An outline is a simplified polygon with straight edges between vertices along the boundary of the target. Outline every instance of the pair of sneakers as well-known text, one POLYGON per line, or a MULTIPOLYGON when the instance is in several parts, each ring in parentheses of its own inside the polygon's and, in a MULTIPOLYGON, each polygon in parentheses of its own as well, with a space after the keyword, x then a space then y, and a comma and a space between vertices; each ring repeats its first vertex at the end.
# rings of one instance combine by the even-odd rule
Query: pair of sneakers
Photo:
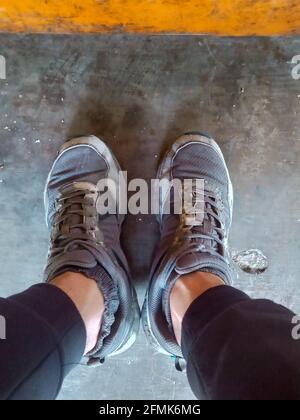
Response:
MULTIPOLYGON (((114 155, 105 143, 95 136, 80 137, 71 140, 63 145, 50 171, 45 188, 45 198, 46 220, 51 235, 48 259, 45 271, 45 281, 50 282, 54 277, 67 271, 82 272, 97 282, 105 300, 105 311, 97 345, 87 356, 89 364, 103 363, 106 357, 118 354, 128 349, 134 342, 137 336, 141 319, 146 336, 156 349, 168 355, 182 358, 182 352, 173 332, 170 309, 170 295, 173 285, 180 276, 198 271, 205 271, 216 274, 229 284, 231 276, 227 253, 227 239, 232 217, 232 186, 226 164, 222 153, 216 142, 210 137, 201 133, 187 133, 180 137, 173 145, 159 166, 157 179, 162 180, 203 180, 203 219, 201 223, 187 221, 188 217, 183 207, 182 214, 166 212, 165 204, 170 191, 162 186, 169 184, 159 183, 159 211, 157 217, 160 228, 161 235, 151 270, 149 285, 141 315, 135 290, 132 284, 128 264, 120 242, 120 237, 124 215, 118 213, 100 215, 97 204, 103 191, 99 190, 99 180, 112 179, 115 185, 119 186, 121 169, 114 155)), ((121 195, 114 192, 117 207, 121 195)), ((176 198, 173 194, 173 205, 176 198)))

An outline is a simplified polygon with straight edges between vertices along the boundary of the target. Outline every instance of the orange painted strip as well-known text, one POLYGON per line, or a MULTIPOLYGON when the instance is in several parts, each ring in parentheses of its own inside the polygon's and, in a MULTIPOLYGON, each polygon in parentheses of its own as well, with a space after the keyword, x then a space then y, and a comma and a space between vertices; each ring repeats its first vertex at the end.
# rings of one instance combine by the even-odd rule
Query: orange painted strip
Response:
POLYGON ((300 34, 300 0, 150 0, 6 0, 2 0, 0 4, 0 32, 13 32, 88 33, 97 32, 102 33, 121 32, 134 33, 186 33, 211 34, 232 36, 300 34))

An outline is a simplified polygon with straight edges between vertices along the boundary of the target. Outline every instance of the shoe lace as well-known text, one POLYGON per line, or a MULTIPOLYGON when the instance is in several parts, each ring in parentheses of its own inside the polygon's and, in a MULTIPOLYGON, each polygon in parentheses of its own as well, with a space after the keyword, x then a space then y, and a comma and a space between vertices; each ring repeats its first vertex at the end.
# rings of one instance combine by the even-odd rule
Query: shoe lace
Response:
POLYGON ((180 223, 176 235, 175 244, 182 244, 182 242, 186 243, 186 251, 183 253, 205 252, 215 256, 223 257, 225 245, 224 243, 225 235, 224 227, 220 217, 220 214, 223 209, 223 205, 217 193, 205 189, 201 191, 195 187, 193 187, 192 191, 193 201, 193 209, 192 214, 190 208, 183 208, 183 212, 180 216, 180 223))
POLYGON ((97 191, 89 189, 75 189, 61 192, 56 201, 56 213, 52 228, 52 245, 51 254, 54 255, 70 250, 83 248, 90 250, 103 242, 99 241, 98 216, 96 206, 97 191))

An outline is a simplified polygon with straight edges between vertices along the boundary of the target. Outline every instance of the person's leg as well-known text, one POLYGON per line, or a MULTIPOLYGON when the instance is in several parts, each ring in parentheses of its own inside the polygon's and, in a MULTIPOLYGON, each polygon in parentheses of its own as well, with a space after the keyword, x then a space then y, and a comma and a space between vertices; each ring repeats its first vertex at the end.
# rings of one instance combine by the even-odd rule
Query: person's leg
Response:
MULTIPOLYGON (((180 359, 184 358, 187 362, 188 379, 197 398, 221 399, 300 398, 300 342, 292 339, 292 319, 294 314, 287 309, 267 300, 252 300, 244 293, 230 286, 232 275, 229 259, 227 241, 231 224, 233 195, 229 174, 222 152, 214 140, 206 135, 191 133, 183 136, 176 141, 161 164, 158 173, 158 178, 171 181, 177 179, 183 182, 187 179, 203 180, 200 195, 197 187, 193 187, 191 196, 195 203, 202 201, 202 217, 197 217, 199 207, 195 207, 195 214, 191 214, 185 206, 181 215, 170 213, 166 205, 168 190, 160 186, 160 210, 158 218, 161 230, 161 238, 152 267, 151 278, 143 309, 143 324, 147 337, 157 350, 176 357, 176 367, 181 367, 180 359)), ((182 201, 182 195, 173 192, 170 200, 174 204, 182 201)))
POLYGON ((174 331, 187 363, 187 375, 194 394, 200 399, 272 399, 300 399, 300 341, 292 338, 292 319, 295 314, 283 307, 267 300, 252 300, 242 292, 231 287, 222 285, 222 280, 207 273, 196 272, 180 278, 175 284, 171 293, 170 302, 174 331))
POLYGON ((51 237, 47 263, 44 275, 45 284, 36 285, 24 292, 6 299, 0 299, 0 315, 5 318, 7 329, 7 338, 0 341, 0 399, 52 399, 56 397, 65 376, 79 361, 84 353, 88 365, 103 363, 106 357, 126 351, 134 342, 139 328, 139 313, 136 295, 131 283, 127 262, 120 243, 121 228, 124 217, 118 214, 103 214, 100 206, 102 190, 98 189, 98 181, 108 178, 113 181, 118 192, 119 165, 109 149, 101 140, 93 136, 72 139, 63 146, 48 175, 45 194, 46 219, 51 237))
POLYGON ((0 300, 0 313, 6 321, 6 340, 0 340, 0 370, 1 374, 0 389, 0 399, 53 399, 57 396, 63 380, 66 375, 81 359, 84 354, 92 350, 96 344, 104 310, 104 302, 103 297, 95 281, 81 274, 68 272, 54 279, 49 285, 39 284, 22 293, 0 300))
POLYGON ((84 322, 75 304, 66 293, 54 286, 46 284, 38 284, 21 293, 0 300, 0 314, 4 317, 6 326, 6 338, 0 341, 0 400, 51 400, 57 397, 64 378, 72 368, 78 364, 85 350, 87 341, 87 334, 84 322))

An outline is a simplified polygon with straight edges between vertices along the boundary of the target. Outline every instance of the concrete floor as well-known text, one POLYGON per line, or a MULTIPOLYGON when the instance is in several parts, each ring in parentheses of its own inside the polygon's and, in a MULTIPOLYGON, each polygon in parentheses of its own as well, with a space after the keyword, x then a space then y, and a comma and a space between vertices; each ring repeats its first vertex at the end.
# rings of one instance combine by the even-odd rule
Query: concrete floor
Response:
MULTIPOLYGON (((232 250, 261 249, 269 259, 269 269, 259 276, 247 274, 237 269, 236 284, 253 296, 272 298, 300 313, 300 264, 299 251, 300 211, 300 82, 291 77, 292 57, 300 53, 300 39, 291 38, 281 39, 223 39, 195 36, 138 36, 46 36, 0 35, 0 53, 7 59, 7 81, 0 81, 0 164, 5 165, 0 171, 0 261, 1 271, 0 290, 2 297, 18 292, 41 279, 47 248, 47 233, 44 221, 42 192, 47 173, 58 148, 68 137, 92 132, 107 141, 125 169, 129 170, 129 177, 154 177, 160 154, 183 131, 200 129, 211 132, 220 143, 228 162, 235 190, 235 211, 230 243, 232 250)), ((127 353, 96 369, 76 368, 66 380, 60 395, 60 399, 186 399, 193 398, 184 374, 175 371, 171 360, 155 353, 147 346, 142 331, 137 344, 127 353)), ((141 299, 145 289, 151 258, 158 235, 156 223, 152 217, 129 217, 125 225, 123 241, 141 299)))

